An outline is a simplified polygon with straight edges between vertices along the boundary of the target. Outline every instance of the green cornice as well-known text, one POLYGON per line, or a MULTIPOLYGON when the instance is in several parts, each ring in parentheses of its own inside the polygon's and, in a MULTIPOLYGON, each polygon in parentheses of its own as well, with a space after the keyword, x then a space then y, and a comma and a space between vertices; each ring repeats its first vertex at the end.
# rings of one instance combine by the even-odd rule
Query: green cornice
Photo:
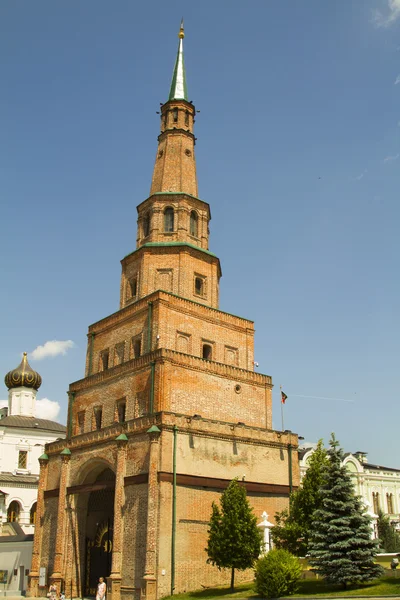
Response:
POLYGON ((189 193, 180 191, 174 191, 176 192, 170 191, 163 191, 161 192, 155 192, 151 195, 183 195, 188 196, 195 199, 205 203, 207 204, 206 202, 195 196, 189 193))
POLYGON ((132 255, 137 252, 143 248, 154 247, 187 247, 191 248, 215 258, 219 261, 218 257, 216 255, 209 251, 199 247, 193 244, 185 242, 149 242, 144 244, 130 253, 124 257, 124 259, 132 255))

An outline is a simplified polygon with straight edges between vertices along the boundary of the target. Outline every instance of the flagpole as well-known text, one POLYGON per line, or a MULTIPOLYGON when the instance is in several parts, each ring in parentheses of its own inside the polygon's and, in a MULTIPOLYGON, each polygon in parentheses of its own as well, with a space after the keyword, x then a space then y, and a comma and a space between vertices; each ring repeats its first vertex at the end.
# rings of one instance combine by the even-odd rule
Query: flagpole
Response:
POLYGON ((284 416, 283 405, 284 403, 282 401, 282 386, 280 386, 281 398, 280 397, 281 403, 281 413, 282 427, 282 431, 284 431, 284 416))

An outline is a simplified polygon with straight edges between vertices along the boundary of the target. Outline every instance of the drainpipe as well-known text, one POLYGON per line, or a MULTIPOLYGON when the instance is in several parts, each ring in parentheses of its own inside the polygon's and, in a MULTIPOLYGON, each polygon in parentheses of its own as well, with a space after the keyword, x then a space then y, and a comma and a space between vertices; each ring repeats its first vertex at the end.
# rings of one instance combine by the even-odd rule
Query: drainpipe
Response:
POLYGON ((155 362, 151 361, 153 362, 150 362, 151 372, 150 391, 150 395, 149 412, 151 415, 154 411, 154 397, 155 369, 155 362))
POLYGON ((289 443, 288 446, 288 459, 289 479, 289 490, 291 494, 292 492, 293 487, 292 468, 292 444, 289 443))
POLYGON ((176 425, 174 425, 173 430, 173 484, 172 507, 172 524, 171 547, 171 584, 170 595, 174 595, 175 581, 175 557, 176 535, 176 463, 177 441, 177 437, 178 429, 176 425))
POLYGON ((152 324, 153 306, 153 302, 148 302, 148 326, 147 347, 147 351, 151 353, 152 335, 152 324))
POLYGON ((89 350, 89 360, 88 371, 88 375, 89 377, 92 373, 93 352, 94 341, 95 333, 91 333, 91 336, 89 350))
POLYGON ((67 435, 67 439, 71 439, 72 435, 72 410, 75 397, 75 392, 69 392, 68 395, 69 399, 68 412, 68 424, 67 435))

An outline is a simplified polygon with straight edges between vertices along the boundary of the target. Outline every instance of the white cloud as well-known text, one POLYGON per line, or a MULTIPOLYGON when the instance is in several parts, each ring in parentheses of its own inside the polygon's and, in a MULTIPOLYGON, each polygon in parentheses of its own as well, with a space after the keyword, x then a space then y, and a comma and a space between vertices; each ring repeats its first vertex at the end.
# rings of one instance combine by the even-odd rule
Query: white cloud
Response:
MULTIPOLYGON (((36 417, 39 418, 51 420, 56 420, 60 412, 61 408, 59 403, 51 400, 47 398, 36 400, 36 417)), ((0 400, 0 408, 8 406, 8 400, 0 400)))
POLYGON ((362 179, 367 172, 367 169, 365 169, 361 174, 355 177, 356 180, 359 181, 362 179))
POLYGON ((380 10, 375 10, 373 14, 373 20, 375 24, 379 27, 388 27, 400 18, 400 0, 388 0, 388 10, 387 14, 383 14, 380 10))
POLYGON ((384 164, 385 163, 392 162, 396 160, 400 157, 400 155, 399 153, 395 155, 389 155, 383 159, 384 164))
POLYGON ((74 342, 71 340, 61 341, 54 340, 45 342, 41 347, 40 345, 36 348, 29 354, 29 358, 36 360, 41 360, 48 357, 52 357, 56 356, 60 354, 65 355, 69 349, 75 346, 74 342))
POLYGON ((43 398, 36 401, 36 417, 39 418, 51 420, 56 420, 59 414, 60 410, 60 404, 56 401, 52 401, 47 398, 43 398))
POLYGON ((394 83, 394 85, 400 84, 400 74, 399 74, 396 79, 394 83))

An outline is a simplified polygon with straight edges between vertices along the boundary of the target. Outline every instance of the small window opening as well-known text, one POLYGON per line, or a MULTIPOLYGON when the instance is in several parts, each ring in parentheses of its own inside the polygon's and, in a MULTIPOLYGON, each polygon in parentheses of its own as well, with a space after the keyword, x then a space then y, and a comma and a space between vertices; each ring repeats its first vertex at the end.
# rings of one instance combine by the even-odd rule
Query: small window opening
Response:
POLYGON ((388 514, 393 514, 393 494, 391 493, 387 493, 387 506, 388 514))
POLYGON ((380 509, 379 494, 378 492, 374 492, 372 493, 373 501, 373 509, 375 514, 378 514, 380 509))
POLYGON ((189 126, 189 111, 186 111, 185 114, 185 125, 188 126, 189 126))
POLYGON ((85 417, 85 413, 86 412, 82 411, 77 414, 77 432, 78 434, 82 434, 84 433, 85 417))
POLYGON ((210 360, 212 359, 212 346, 208 344, 203 344, 202 351, 202 355, 203 359, 210 360))
POLYGON ((27 469, 27 458, 28 452, 26 451, 19 451, 18 458, 18 468, 21 469, 27 469))
POLYGON ((30 512, 30 524, 35 525, 36 519, 37 505, 36 501, 32 506, 30 512))
POLYGON ((143 237, 147 237, 150 233, 150 214, 148 213, 144 216, 143 221, 143 237))
POLYGON ((164 231, 167 232, 173 232, 174 230, 174 211, 172 207, 167 207, 164 212, 164 231))
POLYGON ((124 399, 123 401, 119 401, 117 405, 117 414, 118 422, 120 423, 124 423, 126 419, 126 402, 124 399))
POLYGON ((195 280, 195 291, 196 295, 203 296, 204 294, 204 281, 202 278, 198 277, 196 277, 195 280))
POLYGON ((20 504, 16 501, 12 501, 9 506, 7 512, 7 521, 10 522, 19 522, 20 514, 20 508, 21 510, 20 504))
POLYGON ((133 342, 133 354, 135 359, 141 356, 141 339, 135 339, 133 342))
POLYGON ((174 108, 172 112, 173 112, 173 122, 176 123, 178 122, 178 109, 176 108, 174 108))
POLYGON ((107 370, 109 367, 109 350, 105 350, 101 352, 101 360, 102 370, 107 370))
POLYGON ((132 298, 136 298, 138 289, 138 282, 137 277, 135 277, 129 280, 129 287, 130 297, 132 298))
POLYGON ((198 216, 196 212, 192 211, 190 215, 190 235, 195 236, 193 237, 198 237, 198 216))
POLYGON ((100 407, 96 407, 94 410, 95 424, 95 428, 96 430, 100 430, 102 426, 102 408, 100 407))
POLYGON ((122 341, 122 343, 116 345, 115 348, 115 364, 118 365, 123 363, 124 361, 124 353, 125 345, 122 341))

